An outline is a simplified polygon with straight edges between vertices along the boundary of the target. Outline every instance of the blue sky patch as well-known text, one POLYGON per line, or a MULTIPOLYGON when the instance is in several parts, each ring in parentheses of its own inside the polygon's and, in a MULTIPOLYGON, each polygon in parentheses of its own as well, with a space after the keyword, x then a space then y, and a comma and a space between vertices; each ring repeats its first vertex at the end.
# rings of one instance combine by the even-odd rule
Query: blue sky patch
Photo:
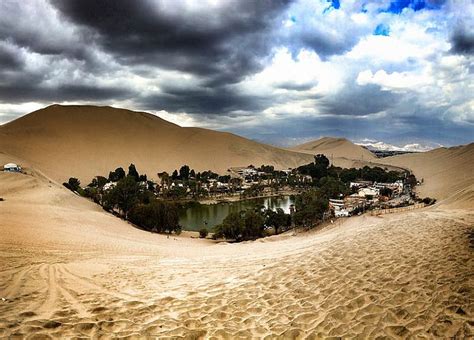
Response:
POLYGON ((389 36, 390 34, 390 29, 388 25, 382 23, 378 25, 377 25, 373 33, 374 35, 378 35, 389 36))
POLYGON ((396 14, 400 14, 405 8, 409 8, 414 11, 418 11, 424 9, 440 9, 445 2, 445 0, 393 0, 387 9, 383 10, 383 12, 387 12, 396 14))
POLYGON ((325 10, 324 8, 323 14, 324 14, 333 9, 339 9, 340 7, 340 1, 338 0, 325 0, 331 4, 325 10))

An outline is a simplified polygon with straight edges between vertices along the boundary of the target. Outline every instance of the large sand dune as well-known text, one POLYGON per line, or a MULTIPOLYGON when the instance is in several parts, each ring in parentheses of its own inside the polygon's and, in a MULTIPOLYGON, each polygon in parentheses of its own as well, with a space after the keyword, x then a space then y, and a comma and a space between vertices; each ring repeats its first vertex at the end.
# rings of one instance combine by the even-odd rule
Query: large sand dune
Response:
POLYGON ((86 184, 96 175, 106 175, 118 166, 127 167, 132 161, 140 172, 155 178, 157 172, 174 170, 185 164, 200 171, 209 169, 223 174, 229 167, 240 166, 270 164, 278 168, 295 167, 313 160, 311 156, 282 149, 252 141, 232 134, 197 128, 183 128, 150 114, 108 107, 82 106, 65 106, 55 105, 36 111, 0 127, 0 151, 28 160, 33 166, 59 181, 63 181, 70 177, 76 177, 86 184))
MULTIPOLYGON (((411 168, 424 182, 419 191, 442 200, 435 206, 410 212, 376 217, 365 215, 338 220, 315 231, 292 233, 241 244, 216 244, 209 240, 192 239, 187 235, 169 237, 145 232, 103 211, 96 205, 68 191, 56 182, 70 175, 91 176, 121 159, 119 151, 132 143, 126 157, 141 155, 137 161, 138 167, 155 164, 140 153, 133 154, 138 144, 131 135, 141 133, 136 139, 148 150, 165 145, 159 152, 163 160, 175 148, 184 156, 186 151, 170 141, 176 132, 224 138, 221 145, 232 148, 236 143, 242 147, 236 154, 241 155, 253 143, 238 137, 196 129, 183 129, 146 114, 95 108, 90 110, 78 108, 76 113, 64 118, 64 107, 46 109, 49 126, 41 125, 41 111, 2 128, 3 138, 19 135, 19 141, 1 139, 0 163, 12 161, 25 165, 27 174, 0 173, 0 250, 2 257, 0 271, 0 338, 36 336, 42 338, 98 338, 103 337, 216 339, 263 338, 297 339, 302 338, 474 338, 474 230, 472 160, 473 145, 384 159, 389 164, 411 168), (84 115, 88 122, 110 120, 110 131, 95 137, 102 128, 90 129, 84 122, 84 115), (97 140, 114 146, 92 151, 97 140), (131 132, 122 138, 112 138, 128 128, 131 132), (149 124, 163 127, 159 136, 149 124), (103 110, 111 114, 96 117, 103 110)), ((283 162, 287 156, 297 162, 299 155, 282 153, 277 160, 283 162)), ((255 143, 255 147, 274 156, 272 148, 255 143)), ((254 157, 252 149, 244 157, 254 157)), ((208 147, 196 139, 195 144, 208 147)))
POLYGON ((323 138, 305 143, 291 148, 288 150, 310 155, 323 154, 329 159, 332 165, 344 168, 360 168, 366 166, 373 167, 377 166, 386 168, 389 170, 402 171, 405 169, 401 166, 390 165, 386 163, 385 164, 371 152, 367 149, 353 143, 345 138, 323 137, 323 138))
MULTIPOLYGON (((95 205, 71 193, 33 168, 27 168, 27 174, 0 173, 0 216, 2 265, 0 273, 0 338, 31 336, 60 338, 83 337, 89 338, 129 336, 133 338, 157 337, 212 338, 279 338, 283 339, 345 337, 374 338, 378 337, 401 338, 469 338, 474 336, 473 318, 474 314, 474 213, 470 210, 452 210, 442 205, 412 212, 381 217, 362 216, 339 220, 317 231, 286 235, 240 244, 214 244, 210 241, 152 234, 139 230, 101 210, 95 205)), ((1 162, 13 156, 0 154, 1 162)))
POLYGON ((413 171, 418 180, 423 180, 423 184, 416 189, 421 196, 428 196, 443 200, 455 195, 455 197, 443 203, 448 204, 454 203, 454 206, 463 207, 474 207, 474 143, 450 148, 440 148, 424 153, 405 154, 381 159, 380 162, 392 165, 404 167, 413 171))
POLYGON ((305 143, 291 148, 293 151, 315 155, 316 154, 323 154, 330 159, 344 158, 349 160, 364 161, 370 162, 376 160, 376 156, 368 150, 344 138, 323 137, 323 138, 305 143))

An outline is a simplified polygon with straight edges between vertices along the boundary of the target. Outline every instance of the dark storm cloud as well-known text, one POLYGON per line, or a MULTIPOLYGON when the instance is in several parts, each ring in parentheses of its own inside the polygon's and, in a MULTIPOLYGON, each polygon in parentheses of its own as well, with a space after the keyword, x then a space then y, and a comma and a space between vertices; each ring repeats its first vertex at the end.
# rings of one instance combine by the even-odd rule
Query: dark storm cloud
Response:
POLYGON ((140 102, 146 109, 154 109, 158 107, 170 112, 186 112, 190 114, 198 114, 211 115, 220 114, 231 115, 231 111, 250 111, 255 112, 264 109, 268 104, 268 99, 256 96, 244 95, 239 94, 232 90, 223 87, 217 88, 205 88, 183 89, 165 85, 162 89, 163 93, 158 95, 148 96, 141 99, 140 102))
POLYGON ((26 3, 11 1, 0 1, 0 41, 6 41, 11 45, 13 45, 26 48, 29 52, 34 52, 43 55, 55 55, 73 59, 82 60, 89 62, 93 62, 93 57, 90 53, 90 44, 93 37, 85 30, 80 32, 76 31, 66 22, 57 17, 55 12, 44 2, 38 1, 26 3))
POLYGON ((23 63, 22 59, 12 50, 4 46, 0 45, 0 69, 3 70, 9 70, 18 69, 22 67, 23 63))
POLYGON ((349 50, 358 42, 359 38, 356 36, 351 34, 347 36, 344 36, 341 31, 341 35, 337 37, 328 37, 326 33, 322 32, 316 34, 313 32, 303 32, 300 37, 301 41, 301 45, 311 49, 317 52, 324 59, 329 56, 336 54, 340 54, 349 50))
POLYGON ((450 40, 452 47, 451 52, 458 54, 467 54, 471 55, 474 54, 474 32, 468 30, 464 28, 457 28, 451 36, 450 40))
POLYGON ((267 54, 271 41, 265 36, 271 28, 273 17, 287 6, 288 1, 244 1, 230 2, 227 8, 195 14, 184 11, 180 13, 168 13, 165 8, 144 0, 138 1, 103 1, 87 0, 85 1, 54 1, 53 3, 60 12, 69 19, 87 30, 98 34, 97 43, 106 50, 114 54, 123 64, 136 63, 143 63, 196 74, 205 77, 210 82, 222 84, 235 82, 251 72, 259 69, 261 57, 267 54))
POLYGON ((275 86, 280 89, 284 89, 294 91, 306 91, 312 88, 318 84, 313 83, 309 83, 297 84, 289 82, 285 82, 277 85, 275 86))
POLYGON ((72 101, 76 100, 93 101, 112 99, 118 97, 126 98, 131 96, 132 93, 123 89, 84 85, 68 84, 62 84, 59 86, 50 87, 42 86, 40 87, 33 83, 18 83, 13 85, 5 84, 0 84, 0 102, 10 103, 34 101, 59 102, 64 101, 72 101))
POLYGON ((261 141, 283 146, 290 146, 326 136, 337 137, 344 137, 356 141, 369 137, 391 143, 403 143, 408 144, 416 141, 420 142, 435 141, 444 145, 458 145, 472 142, 472 127, 444 120, 432 114, 440 115, 440 112, 431 111, 431 115, 426 116, 412 115, 401 118, 391 114, 371 119, 359 119, 355 117, 340 117, 336 116, 324 117, 288 117, 268 125, 259 125, 237 129, 232 129, 232 132, 261 141), (404 129, 396 127, 403 123, 404 129))
POLYGON ((396 105, 399 99, 399 95, 389 91, 382 91, 378 85, 367 85, 361 86, 354 83, 352 85, 332 96, 321 99, 319 103, 321 106, 323 114, 333 115, 364 116, 374 114, 388 109, 396 105))

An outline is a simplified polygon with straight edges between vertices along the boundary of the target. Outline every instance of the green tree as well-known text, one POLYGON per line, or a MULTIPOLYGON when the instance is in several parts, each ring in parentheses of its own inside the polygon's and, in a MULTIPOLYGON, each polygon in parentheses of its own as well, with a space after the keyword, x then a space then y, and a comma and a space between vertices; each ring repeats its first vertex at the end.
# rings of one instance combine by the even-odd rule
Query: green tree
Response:
POLYGON ((106 177, 100 176, 96 176, 91 182, 88 186, 88 187, 103 188, 106 183, 108 182, 108 179, 106 177))
POLYGON ((116 171, 111 171, 109 174, 109 178, 108 176, 109 181, 113 182, 117 182, 125 177, 125 172, 123 168, 120 167, 116 169, 114 170, 116 171))
POLYGON ((104 197, 105 206, 114 208, 118 208, 123 214, 127 219, 128 212, 132 209, 134 205, 138 204, 140 196, 140 189, 139 185, 132 176, 127 176, 116 183, 118 184, 107 192, 104 197))
POLYGON ((70 177, 67 183, 69 185, 67 186, 70 190, 75 191, 79 191, 81 187, 80 188, 80 183, 79 179, 71 177, 71 179, 70 177))
POLYGON ((328 199, 331 198, 337 198, 341 195, 345 195, 349 193, 349 190, 347 186, 341 181, 335 178, 331 177, 324 177, 319 180, 320 191, 323 196, 328 199))
POLYGON ((216 226, 216 234, 219 237, 223 237, 227 239, 234 239, 238 241, 243 238, 244 220, 243 220, 240 212, 231 212, 223 221, 220 225, 216 226))
POLYGON ((285 227, 289 227, 291 223, 291 219, 289 214, 285 214, 282 208, 277 208, 275 212, 271 209, 267 209, 264 211, 265 221, 265 225, 271 227, 275 230, 275 234, 278 234, 281 229, 285 227))
POLYGON ((140 177, 138 171, 137 171, 135 166, 133 163, 129 165, 128 172, 128 176, 132 178, 136 181, 139 181, 140 177))
POLYGON ((242 234, 244 240, 259 238, 264 236, 264 218, 261 213, 257 212, 253 210, 246 210, 244 216, 244 223, 243 236, 242 234))
POLYGON ((174 180, 178 179, 179 175, 178 176, 178 171, 176 170, 174 170, 172 174, 171 179, 174 180))
POLYGON ((153 232, 162 232, 173 233, 171 232, 179 233, 181 229, 179 222, 178 209, 176 205, 168 202, 159 201, 155 199, 148 204, 137 204, 129 211, 129 220, 136 225, 145 230, 153 232))
POLYGON ((328 209, 328 201, 319 190, 315 189, 304 193, 296 197, 295 205, 296 211, 294 216, 296 224, 306 227, 312 227, 321 220, 324 214, 328 209))
POLYGON ((183 180, 188 180, 189 178, 190 173, 190 169, 188 165, 184 165, 180 168, 179 173, 179 178, 183 180))

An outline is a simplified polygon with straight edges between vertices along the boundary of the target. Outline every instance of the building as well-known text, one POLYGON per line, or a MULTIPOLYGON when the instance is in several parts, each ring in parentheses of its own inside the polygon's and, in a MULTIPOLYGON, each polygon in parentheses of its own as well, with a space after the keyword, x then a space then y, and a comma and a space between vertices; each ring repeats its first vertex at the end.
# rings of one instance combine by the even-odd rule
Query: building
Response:
POLYGON ((358 194, 359 197, 371 197, 373 198, 378 196, 379 194, 379 189, 371 187, 366 187, 368 188, 363 188, 359 189, 358 194))
POLYGON ((21 167, 14 163, 8 163, 3 166, 3 171, 12 172, 21 172, 21 167))
POLYGON ((348 211, 344 209, 339 209, 341 210, 335 210, 334 213, 335 217, 349 217, 350 215, 349 211, 348 211))
POLYGON ((402 193, 403 191, 403 181, 399 180, 395 181, 397 182, 391 183, 374 183, 374 187, 378 189, 386 188, 391 189, 394 195, 398 195, 402 193))
POLYGON ((117 183, 115 182, 108 182, 103 186, 103 190, 106 191, 111 189, 115 187, 117 183))
POLYGON ((356 181, 354 182, 350 182, 350 186, 351 190, 353 188, 359 189, 357 188, 362 188, 371 186, 374 183, 371 181, 356 181))
POLYGON ((349 210, 348 210, 344 200, 336 199, 330 199, 329 202, 329 206, 330 208, 333 212, 335 217, 348 217, 351 215, 350 214, 349 210))

